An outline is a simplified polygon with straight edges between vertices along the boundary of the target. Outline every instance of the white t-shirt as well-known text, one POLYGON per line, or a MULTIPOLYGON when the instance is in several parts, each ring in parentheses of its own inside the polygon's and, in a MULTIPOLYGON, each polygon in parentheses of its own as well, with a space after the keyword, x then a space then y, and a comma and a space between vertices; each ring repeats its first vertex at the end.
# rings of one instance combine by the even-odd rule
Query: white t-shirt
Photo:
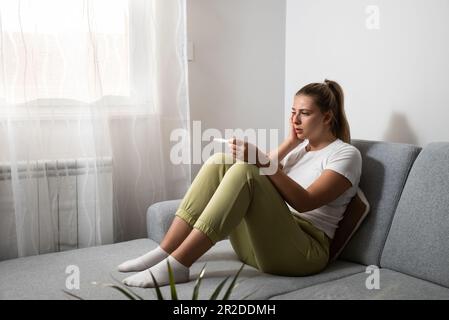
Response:
POLYGON ((362 158, 359 150, 354 146, 339 139, 337 139, 322 149, 314 151, 306 151, 305 148, 308 144, 308 138, 288 154, 280 163, 284 166, 283 171, 291 178, 305 189, 306 189, 319 177, 323 170, 330 169, 339 173, 346 177, 353 185, 336 199, 325 205, 310 211, 300 213, 294 209, 286 202, 293 215, 296 215, 311 222, 314 226, 323 231, 332 239, 333 238, 339 222, 342 218, 348 204, 356 193, 360 179, 362 167, 362 158))

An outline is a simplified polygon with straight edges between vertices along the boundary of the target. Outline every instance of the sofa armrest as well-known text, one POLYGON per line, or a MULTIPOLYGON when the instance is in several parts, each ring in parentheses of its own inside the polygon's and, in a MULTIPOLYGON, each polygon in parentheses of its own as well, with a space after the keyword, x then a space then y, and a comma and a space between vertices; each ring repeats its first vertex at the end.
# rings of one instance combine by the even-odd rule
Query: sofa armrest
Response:
MULTIPOLYGON (((150 206, 147 210, 147 232, 148 238, 159 243, 162 241, 170 226, 175 216, 176 211, 181 203, 182 199, 178 199, 174 200, 169 200, 155 203, 150 206)), ((229 239, 229 234, 224 239, 229 239)))
POLYGON ((147 213, 147 233, 149 238, 159 243, 162 241, 172 222, 175 216, 176 211, 181 203, 182 199, 177 199, 175 200, 171 200, 159 202, 153 204, 148 208, 147 213))

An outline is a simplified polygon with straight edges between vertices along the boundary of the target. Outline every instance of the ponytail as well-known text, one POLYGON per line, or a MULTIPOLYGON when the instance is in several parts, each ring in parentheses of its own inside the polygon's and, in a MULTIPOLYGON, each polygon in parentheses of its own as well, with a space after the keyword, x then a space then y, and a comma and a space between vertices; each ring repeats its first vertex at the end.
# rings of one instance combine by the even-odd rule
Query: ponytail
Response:
POLYGON ((349 124, 346 117, 344 106, 344 94, 340 85, 336 81, 325 79, 323 83, 310 83, 299 90, 296 95, 304 94, 313 98, 315 103, 320 109, 322 113, 329 111, 332 113, 331 130, 336 137, 347 143, 351 143, 350 130, 349 124))

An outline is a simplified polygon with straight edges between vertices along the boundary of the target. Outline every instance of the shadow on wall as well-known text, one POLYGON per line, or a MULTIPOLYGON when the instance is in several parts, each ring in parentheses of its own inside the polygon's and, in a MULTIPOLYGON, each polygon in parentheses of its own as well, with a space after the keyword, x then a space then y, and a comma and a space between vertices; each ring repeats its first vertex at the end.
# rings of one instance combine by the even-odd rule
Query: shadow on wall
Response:
POLYGON ((407 117, 404 113, 398 112, 393 112, 388 125, 385 133, 382 140, 392 142, 413 144, 414 145, 418 145, 418 141, 417 137, 412 130, 411 126, 409 125, 407 117))

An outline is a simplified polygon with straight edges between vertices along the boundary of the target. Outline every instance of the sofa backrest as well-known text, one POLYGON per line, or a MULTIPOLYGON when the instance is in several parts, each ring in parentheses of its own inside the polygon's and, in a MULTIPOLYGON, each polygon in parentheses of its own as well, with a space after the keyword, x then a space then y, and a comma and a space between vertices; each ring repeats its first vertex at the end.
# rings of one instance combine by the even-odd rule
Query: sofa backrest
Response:
POLYGON ((341 254, 340 259, 368 265, 379 265, 381 253, 385 243, 392 219, 408 175, 413 163, 421 150, 421 147, 409 144, 356 139, 352 139, 351 144, 358 148, 361 153, 362 159, 362 173, 359 187, 360 186, 370 204, 370 212, 349 242, 341 254))
POLYGON ((449 142, 433 142, 424 147, 414 163, 409 175, 396 211, 381 259, 381 266, 413 276, 449 287, 449 142))

